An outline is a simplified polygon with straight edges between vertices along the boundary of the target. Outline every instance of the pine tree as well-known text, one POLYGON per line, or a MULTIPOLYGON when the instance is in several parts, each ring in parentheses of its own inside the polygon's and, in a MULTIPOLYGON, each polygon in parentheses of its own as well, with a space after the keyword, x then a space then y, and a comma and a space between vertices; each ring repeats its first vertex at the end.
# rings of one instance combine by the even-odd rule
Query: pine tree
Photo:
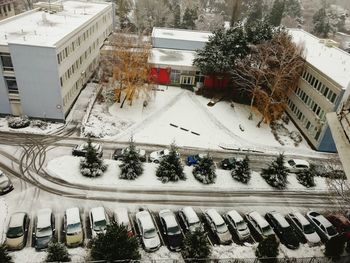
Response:
POLYGON ((325 247, 325 254, 326 256, 335 260, 339 259, 342 254, 344 251, 346 240, 347 239, 345 235, 343 234, 339 234, 339 235, 332 237, 330 240, 326 242, 325 247))
POLYGON ((174 22, 173 26, 175 27, 173 28, 180 28, 181 26, 181 13, 180 4, 177 2, 173 8, 174 22))
POLYGON ((299 182, 301 184, 308 188, 310 187, 314 187, 316 185, 314 180, 314 176, 318 175, 317 174, 315 165, 311 164, 310 167, 301 171, 297 174, 297 179, 299 182))
POLYGON ((165 183, 169 181, 173 181, 174 182, 180 180, 184 180, 186 179, 185 175, 183 171, 183 167, 181 163, 181 160, 177 151, 177 147, 176 147, 175 143, 172 143, 170 149, 169 154, 163 157, 158 167, 156 172, 156 176, 162 180, 165 183))
POLYGON ((247 24, 245 25, 246 39, 247 42, 255 45, 265 41, 271 40, 273 38, 274 34, 274 28, 271 24, 264 20, 262 20, 252 24, 247 24))
POLYGON ((199 228, 198 228, 193 232, 188 232, 185 236, 184 240, 184 244, 185 250, 184 249, 185 258, 190 259, 194 259, 194 262, 196 262, 195 259, 207 259, 211 254, 211 247, 208 240, 206 233, 199 228))
POLYGON ((269 20, 270 24, 277 27, 278 26, 280 26, 284 11, 285 5, 285 0, 275 0, 269 16, 269 20))
POLYGON ((260 262, 273 263, 277 262, 276 256, 277 257, 279 253, 278 249, 279 245, 279 243, 276 238, 275 235, 271 235, 266 238, 263 239, 259 244, 255 253, 260 262), (263 258, 268 258, 266 259, 263 258))
POLYGON ((251 171, 249 165, 249 160, 248 156, 244 156, 246 157, 242 160, 237 160, 234 168, 231 172, 232 177, 237 180, 243 183, 248 183, 251 177, 251 171))
POLYGON ((263 1, 258 0, 254 2, 253 5, 248 12, 248 17, 247 15, 246 23, 247 25, 256 24, 263 20, 263 1))
POLYGON ((216 177, 216 168, 213 159, 207 153, 207 155, 199 160, 198 164, 195 165, 192 172, 195 178, 199 181, 204 184, 211 184, 215 183, 216 177))
POLYGON ((106 260, 109 262, 113 262, 119 260, 136 260, 140 259, 138 239, 135 236, 131 237, 128 234, 126 227, 123 225, 119 225, 115 222, 112 222, 112 224, 108 225, 105 233, 101 233, 96 238, 92 240, 91 254, 92 260, 106 260))
POLYGON ((50 243, 49 243, 47 251, 48 251, 46 262, 69 262, 71 261, 70 256, 68 252, 66 246, 65 248, 64 244, 57 242, 52 242, 50 243))
POLYGON ((325 8, 321 8, 314 14, 313 18, 313 22, 314 26, 313 29, 313 33, 322 37, 327 38, 330 31, 331 31, 331 27, 328 16, 327 15, 326 10, 325 8))
POLYGON ((118 166, 121 168, 121 172, 120 177, 122 179, 133 180, 135 179, 143 173, 143 165, 140 159, 139 153, 137 151, 133 140, 131 137, 130 142, 128 147, 123 153, 123 159, 122 164, 118 166))
POLYGON ((82 159, 80 163, 80 170, 82 174, 83 175, 89 177, 96 177, 100 176, 107 170, 107 166, 104 164, 102 159, 98 157, 98 154, 95 148, 92 144, 91 141, 90 137, 88 137, 87 145, 86 150, 86 154, 85 158, 82 159))
POLYGON ((132 2, 129 0, 118 0, 116 3, 116 14, 119 18, 120 27, 121 29, 125 29, 129 27, 130 26, 130 22, 128 18, 128 13, 131 11, 132 7, 132 2))
POLYGON ((1 244, 3 245, 0 245, 0 263, 13 263, 12 258, 8 253, 6 249, 6 248, 5 244, 1 244))
POLYGON ((283 189, 286 187, 287 183, 287 178, 288 170, 285 165, 285 158, 283 154, 280 154, 276 159, 276 160, 271 163, 267 168, 262 169, 261 176, 265 179, 267 183, 274 187, 279 189, 283 189))
POLYGON ((187 7, 185 10, 182 21, 182 28, 187 29, 195 29, 195 20, 198 18, 196 9, 191 9, 187 7))

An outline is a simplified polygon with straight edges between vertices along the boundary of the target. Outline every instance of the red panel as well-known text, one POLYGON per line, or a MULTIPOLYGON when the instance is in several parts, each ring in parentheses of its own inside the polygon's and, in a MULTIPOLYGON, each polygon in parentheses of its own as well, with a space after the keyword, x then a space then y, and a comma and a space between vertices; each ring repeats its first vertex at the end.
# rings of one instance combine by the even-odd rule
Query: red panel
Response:
POLYGON ((170 72, 171 72, 169 68, 151 68, 150 77, 150 81, 153 82, 157 84, 169 84, 170 82, 170 72))
POLYGON ((230 79, 228 76, 223 76, 207 75, 209 76, 205 76, 204 85, 204 87, 209 88, 225 88, 229 85, 230 79))

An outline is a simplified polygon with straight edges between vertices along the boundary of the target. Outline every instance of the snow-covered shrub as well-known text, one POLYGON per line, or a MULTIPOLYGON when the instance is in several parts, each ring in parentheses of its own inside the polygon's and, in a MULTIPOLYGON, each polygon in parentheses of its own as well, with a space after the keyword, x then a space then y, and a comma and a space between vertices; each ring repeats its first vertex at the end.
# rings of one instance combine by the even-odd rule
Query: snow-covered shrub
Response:
POLYGON ((199 181, 204 184, 211 184, 215 183, 216 179, 216 168, 213 159, 207 153, 207 155, 199 160, 198 164, 195 165, 192 172, 195 178, 199 181))
POLYGON ((283 122, 287 125, 289 124, 290 119, 288 115, 287 114, 283 114, 281 118, 283 122))
POLYGON ((10 263, 14 262, 12 260, 11 254, 10 256, 6 248, 6 246, 4 243, 0 245, 0 262, 3 263, 10 263))
POLYGON ((344 252, 345 244, 347 240, 347 237, 343 234, 339 234, 339 235, 332 237, 325 245, 325 255, 329 258, 333 259, 333 261, 337 261, 343 253, 344 252))
POLYGON ((36 127, 41 129, 44 130, 48 127, 48 123, 44 121, 40 120, 32 120, 30 124, 32 127, 36 127))
POLYGON ((249 160, 247 155, 243 160, 240 160, 236 161, 234 169, 231 172, 232 177, 238 181, 239 181, 246 184, 247 183, 248 183, 251 177, 251 171, 249 165, 249 160))
POLYGON ((303 139, 301 135, 298 131, 293 131, 289 133, 289 137, 294 141, 295 146, 297 146, 301 143, 303 139))
POLYGON ((143 170, 143 165, 140 159, 139 153, 138 153, 136 149, 132 138, 131 137, 130 142, 130 143, 127 149, 123 153, 122 164, 118 166, 121 168, 121 172, 120 177, 122 179, 133 180, 137 178, 138 176, 142 174, 143 170))
POLYGON ((266 168, 262 169, 261 175, 269 185, 279 189, 283 189, 286 187, 287 183, 287 177, 288 171, 284 163, 285 158, 283 154, 281 154, 266 168))
POLYGON ((259 262, 269 263, 273 263, 277 262, 277 257, 279 253, 278 249, 279 245, 279 243, 277 240, 275 235, 270 235, 259 242, 259 244, 255 253, 257 258, 259 258, 259 262))
POLYGON ((46 262, 70 262, 71 260, 70 256, 67 249, 64 244, 57 242, 53 242, 49 243, 47 251, 48 251, 47 255, 46 262))
POLYGON ((297 174, 297 179, 299 182, 301 184, 308 188, 310 187, 314 187, 316 185, 314 180, 314 176, 318 174, 317 173, 314 165, 312 163, 309 168, 301 171, 297 174))
POLYGON ((28 127, 30 125, 30 121, 28 117, 29 116, 23 115, 25 116, 13 117, 8 117, 7 119, 8 125, 10 128, 17 129, 28 127))
POLYGON ((197 261, 200 262, 207 262, 202 259, 204 259, 209 258, 211 254, 212 250, 212 248, 208 240, 207 234, 199 228, 198 228, 193 232, 188 231, 185 236, 184 241, 184 258, 187 259, 191 259, 189 262, 198 262, 194 260, 192 259, 201 259, 201 261, 197 261))
POLYGON ((86 151, 86 157, 80 160, 80 168, 81 174, 87 177, 97 177, 102 175, 107 169, 107 165, 104 164, 102 159, 98 157, 98 154, 95 148, 91 145, 91 141, 90 136, 88 139, 86 151))

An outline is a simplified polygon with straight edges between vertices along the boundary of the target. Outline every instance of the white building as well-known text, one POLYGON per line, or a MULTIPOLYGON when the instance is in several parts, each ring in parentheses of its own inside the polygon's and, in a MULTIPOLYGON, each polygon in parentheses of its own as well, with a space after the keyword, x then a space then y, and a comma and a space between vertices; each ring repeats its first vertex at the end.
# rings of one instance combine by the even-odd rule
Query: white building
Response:
POLYGON ((98 65, 99 52, 104 41, 113 30, 114 18, 113 4, 102 2, 63 1, 54 3, 37 3, 35 9, 7 19, 0 22, 0 114, 5 115, 9 114, 18 115, 24 114, 36 118, 46 118, 63 122, 79 93, 98 65))

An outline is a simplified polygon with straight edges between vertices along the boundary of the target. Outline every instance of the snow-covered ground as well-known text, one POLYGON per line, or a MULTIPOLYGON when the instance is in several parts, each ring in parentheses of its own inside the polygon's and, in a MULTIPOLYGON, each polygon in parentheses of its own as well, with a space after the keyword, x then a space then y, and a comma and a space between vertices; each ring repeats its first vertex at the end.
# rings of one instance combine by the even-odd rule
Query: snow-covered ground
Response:
POLYGON ((6 202, 4 198, 0 198, 0 243, 1 245, 4 241, 6 236, 6 231, 7 227, 6 223, 8 212, 8 207, 6 202))
POLYGON ((15 132, 28 133, 41 134, 45 134, 50 133, 58 129, 63 127, 65 125, 62 123, 55 123, 47 122, 47 127, 43 129, 32 125, 32 124, 27 127, 18 129, 13 129, 8 126, 8 123, 6 118, 0 118, 0 131, 6 131, 15 132))
POLYGON ((142 249, 139 250, 141 256, 141 260, 147 261, 156 260, 177 260, 181 262, 183 262, 183 260, 181 254, 182 253, 178 253, 169 251, 167 247, 163 246, 156 251, 152 253, 150 253, 146 252, 142 249))
MULTIPOLYGON (((209 185, 205 185, 196 180, 192 174, 192 167, 185 166, 184 171, 187 177, 186 181, 171 182, 164 184, 155 176, 157 164, 152 163, 144 163, 144 173, 138 178, 132 181, 119 179, 120 169, 118 165, 121 162, 107 159, 104 161, 108 166, 107 170, 101 177, 95 178, 88 178, 81 175, 79 168, 80 158, 66 155, 52 159, 48 162, 47 169, 50 174, 68 182, 89 185, 110 187, 111 186, 126 188, 149 189, 160 188, 166 190, 185 189, 213 191, 225 191, 230 190, 234 191, 257 190, 269 190, 273 191, 272 187, 266 183, 259 173, 253 171, 251 181, 246 185, 232 179, 229 171, 217 169, 217 180, 215 184, 209 185)), ((289 183, 287 187, 288 190, 316 191, 323 190, 327 190, 328 187, 324 178, 318 177, 315 178, 316 186, 308 189, 299 184, 294 174, 289 174, 288 179, 289 183)))

